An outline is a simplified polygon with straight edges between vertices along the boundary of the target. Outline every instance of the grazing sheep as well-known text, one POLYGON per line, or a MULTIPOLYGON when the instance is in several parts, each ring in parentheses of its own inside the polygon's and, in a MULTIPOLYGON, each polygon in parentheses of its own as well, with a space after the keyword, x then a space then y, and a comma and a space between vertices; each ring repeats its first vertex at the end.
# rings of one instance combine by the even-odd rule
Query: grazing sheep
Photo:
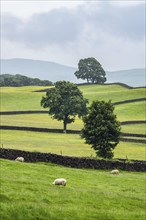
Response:
POLYGON ((66 179, 62 178, 57 178, 59 179, 55 179, 53 183, 55 185, 61 185, 66 186, 66 182, 67 183, 66 179))
POLYGON ((119 173, 119 170, 115 169, 110 172, 110 173, 116 175, 120 174, 119 173))
POLYGON ((24 162, 24 158, 22 157, 17 157, 15 160, 15 161, 24 162))

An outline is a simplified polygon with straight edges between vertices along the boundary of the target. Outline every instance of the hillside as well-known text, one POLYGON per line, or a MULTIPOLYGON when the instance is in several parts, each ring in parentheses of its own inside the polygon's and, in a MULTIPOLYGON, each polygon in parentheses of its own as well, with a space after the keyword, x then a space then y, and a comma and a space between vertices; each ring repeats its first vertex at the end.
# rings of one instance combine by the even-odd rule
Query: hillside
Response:
POLYGON ((93 219, 112 220, 110 219, 119 220, 127 219, 132 220, 144 220, 145 216, 145 189, 144 174, 142 173, 126 172, 121 172, 119 176, 111 176, 109 171, 104 171, 96 170, 68 168, 47 163, 18 163, 14 161, 1 160, 1 219, 6 220, 12 220, 21 219, 33 220, 37 219, 44 220, 48 219, 51 220, 89 220, 93 219), (58 187, 51 184, 56 178, 61 176, 65 177, 67 180, 67 187, 58 187))
POLYGON ((11 59, 3 60, 2 58, 1 63, 1 74, 7 74, 5 73, 14 74, 21 74, 30 77, 38 78, 42 80, 49 80, 53 82, 55 82, 61 79, 63 80, 67 80, 75 82, 76 80, 77 82, 76 78, 73 73, 75 72, 75 68, 66 66, 56 63, 52 62, 35 60, 27 59, 11 59))
MULTIPOLYGON (((78 80, 74 75, 75 70, 76 72, 76 68, 67 66, 52 62, 46 61, 35 60, 27 59, 2 59, 1 62, 1 74, 21 74, 30 77, 38 78, 44 80, 49 80, 53 82, 55 82, 59 80, 67 80, 73 82, 80 83, 86 81, 80 80, 78 80)), ((118 71, 114 71, 112 72, 106 71, 107 83, 121 82, 122 83, 128 84, 129 86, 138 87, 146 86, 145 81, 145 70, 144 68, 140 68, 138 69, 122 70, 118 71)))
POLYGON ((136 87, 141 86, 146 86, 146 69, 142 68, 140 70, 140 68, 138 69, 123 70, 119 71, 107 72, 107 83, 119 82, 122 83, 126 84, 130 86, 136 87))
MULTIPOLYGON (((39 90, 43 90, 49 87, 32 86, 24 87, 1 87, 1 112, 6 113, 1 115, 1 142, 5 148, 21 149, 29 151, 34 151, 49 152, 57 154, 63 153, 63 155, 85 157, 95 156, 93 149, 84 143, 84 140, 80 138, 79 134, 73 134, 67 133, 65 136, 62 132, 63 125, 62 121, 52 120, 51 116, 48 114, 48 110, 43 109, 40 105, 40 101, 45 92, 33 92, 39 90), (56 129, 62 133, 53 133, 56 129)), ((145 88, 141 88, 131 89, 118 84, 108 85, 88 85, 80 85, 79 87, 86 99, 89 99, 90 103, 94 100, 103 100, 107 101, 111 99, 113 103, 117 102, 121 102, 125 100, 134 101, 115 105, 115 111, 117 118, 121 122, 127 122, 122 125, 122 132, 128 133, 128 137, 124 136, 126 142, 122 140, 114 151, 115 158, 125 158, 126 156, 131 159, 145 160, 145 139, 143 136, 145 133, 145 116, 144 111, 146 102, 141 99, 145 97, 145 88), (134 135, 141 135, 136 138, 134 135)), ((75 122, 68 125, 68 129, 73 131, 83 129, 82 119, 76 118, 75 122)))

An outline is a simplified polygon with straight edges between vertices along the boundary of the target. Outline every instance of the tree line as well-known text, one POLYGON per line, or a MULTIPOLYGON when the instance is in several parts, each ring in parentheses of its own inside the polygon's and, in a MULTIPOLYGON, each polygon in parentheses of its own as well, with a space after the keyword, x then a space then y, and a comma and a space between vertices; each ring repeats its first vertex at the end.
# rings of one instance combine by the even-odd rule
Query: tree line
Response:
POLYGON ((47 80, 41 80, 37 78, 32 78, 22 75, 18 74, 14 75, 8 74, 4 74, 0 75, 0 86, 3 87, 9 87, 13 86, 11 87, 27 86, 49 86, 54 84, 51 81, 47 80))

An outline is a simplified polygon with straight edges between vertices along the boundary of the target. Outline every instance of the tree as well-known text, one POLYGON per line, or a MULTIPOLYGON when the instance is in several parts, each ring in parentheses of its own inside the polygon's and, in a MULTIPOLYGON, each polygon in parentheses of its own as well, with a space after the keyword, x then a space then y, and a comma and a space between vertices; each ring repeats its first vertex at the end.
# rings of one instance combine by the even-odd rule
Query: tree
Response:
POLYGON ((85 139, 86 143, 92 145, 91 148, 92 148, 96 151, 96 155, 100 157, 107 158, 112 158, 114 154, 113 153, 112 151, 116 146, 119 142, 120 134, 120 123, 117 121, 116 116, 114 113, 114 107, 111 102, 111 101, 107 102, 103 101, 94 101, 91 105, 88 110, 88 114, 87 115, 83 117, 84 127, 81 133, 81 137, 85 139))
POLYGON ((54 84, 50 81, 46 80, 41 80, 37 78, 32 78, 18 74, 14 75, 8 74, 3 74, 1 75, 0 76, 0 84, 1 88, 3 86, 9 87, 7 86, 12 86, 16 87, 21 86, 28 86, 32 85, 45 86, 52 85, 54 84))
POLYGON ((63 121, 63 127, 65 134, 67 129, 67 124, 71 123, 75 121, 75 116, 82 117, 85 113, 86 115, 87 109, 86 105, 88 102, 88 100, 83 97, 82 92, 78 89, 77 85, 74 84, 70 82, 64 81, 59 81, 55 83, 55 87, 48 90, 46 94, 46 97, 42 97, 41 104, 44 108, 49 108, 49 114, 53 116, 51 117, 60 121, 63 121))
POLYGON ((87 82, 88 83, 92 82, 90 83, 103 84, 106 80, 105 74, 106 76, 106 74, 100 63, 94 58, 90 57, 92 58, 81 59, 78 64, 78 71, 77 71, 74 73, 77 78, 80 79, 78 78, 85 80, 86 78, 87 82))

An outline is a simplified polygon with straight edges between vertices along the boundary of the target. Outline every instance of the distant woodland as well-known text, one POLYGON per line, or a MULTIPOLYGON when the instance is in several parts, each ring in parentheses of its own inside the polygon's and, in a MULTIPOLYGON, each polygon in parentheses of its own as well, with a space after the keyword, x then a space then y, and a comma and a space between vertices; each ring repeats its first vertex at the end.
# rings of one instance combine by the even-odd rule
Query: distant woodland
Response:
POLYGON ((49 86, 54 84, 50 81, 46 80, 41 80, 37 78, 32 78, 22 75, 18 74, 14 75, 8 74, 4 74, 0 75, 0 86, 3 87, 9 87, 13 86, 11 87, 26 86, 49 86))

